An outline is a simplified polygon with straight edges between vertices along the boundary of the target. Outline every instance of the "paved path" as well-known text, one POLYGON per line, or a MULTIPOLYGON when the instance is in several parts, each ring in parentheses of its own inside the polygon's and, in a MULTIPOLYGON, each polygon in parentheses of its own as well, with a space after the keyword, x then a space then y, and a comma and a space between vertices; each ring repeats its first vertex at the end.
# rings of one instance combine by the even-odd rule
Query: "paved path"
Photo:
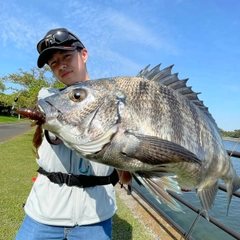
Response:
POLYGON ((26 132, 30 130, 31 129, 30 124, 30 122, 26 122, 24 123, 12 124, 8 124, 0 125, 0 143, 1 143, 10 139, 18 135, 26 132))

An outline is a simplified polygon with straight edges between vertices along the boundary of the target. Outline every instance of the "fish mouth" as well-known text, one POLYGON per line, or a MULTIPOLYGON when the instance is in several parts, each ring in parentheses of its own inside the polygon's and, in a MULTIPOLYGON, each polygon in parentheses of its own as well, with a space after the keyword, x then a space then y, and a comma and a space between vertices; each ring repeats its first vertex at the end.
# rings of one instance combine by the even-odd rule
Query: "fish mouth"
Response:
POLYGON ((51 104, 50 102, 43 100, 45 99, 41 99, 38 101, 38 105, 41 111, 45 114, 46 121, 47 123, 50 119, 57 118, 60 114, 61 116, 62 112, 51 104))

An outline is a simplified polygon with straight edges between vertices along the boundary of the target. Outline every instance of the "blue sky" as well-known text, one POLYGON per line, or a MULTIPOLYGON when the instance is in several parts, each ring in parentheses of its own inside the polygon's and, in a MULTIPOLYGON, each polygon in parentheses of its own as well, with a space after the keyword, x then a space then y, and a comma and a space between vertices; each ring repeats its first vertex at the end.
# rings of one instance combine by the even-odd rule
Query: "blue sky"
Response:
POLYGON ((36 67, 36 60, 38 56, 36 49, 36 44, 50 28, 65 27, 80 37, 89 52, 88 69, 91 79, 116 76, 134 76, 143 68, 150 63, 152 67, 162 62, 161 68, 174 64, 173 73, 178 72, 180 79, 189 78, 188 85, 193 87, 193 91, 202 92, 199 97, 209 109, 220 128, 230 131, 240 128, 240 0, 234 0, 111 0, 84 0, 52 1, 46 0, 32 1, 7 0, 9 1, 0 1, 0 45, 1 49, 0 58, 0 77, 17 72, 20 68, 26 71, 36 67))

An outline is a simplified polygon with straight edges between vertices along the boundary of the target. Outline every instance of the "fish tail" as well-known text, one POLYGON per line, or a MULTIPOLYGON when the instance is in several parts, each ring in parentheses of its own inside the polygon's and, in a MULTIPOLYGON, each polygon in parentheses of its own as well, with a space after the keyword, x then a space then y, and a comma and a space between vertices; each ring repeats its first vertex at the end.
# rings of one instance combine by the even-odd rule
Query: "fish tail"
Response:
POLYGON ((144 186, 153 194, 158 202, 163 202, 169 206, 169 207, 175 211, 180 212, 184 212, 181 207, 174 198, 170 196, 166 190, 170 190, 175 192, 178 193, 182 193, 180 187, 179 188, 177 181, 173 178, 176 178, 174 176, 170 176, 152 177, 149 178, 145 176, 143 177, 140 173, 139 176, 141 176, 141 180, 139 179, 144 186))
POLYGON ((227 193, 227 198, 228 202, 227 209, 227 216, 228 214, 228 213, 232 197, 233 193, 239 189, 240 187, 240 179, 235 170, 234 169, 233 181, 231 182, 226 183, 227 193))

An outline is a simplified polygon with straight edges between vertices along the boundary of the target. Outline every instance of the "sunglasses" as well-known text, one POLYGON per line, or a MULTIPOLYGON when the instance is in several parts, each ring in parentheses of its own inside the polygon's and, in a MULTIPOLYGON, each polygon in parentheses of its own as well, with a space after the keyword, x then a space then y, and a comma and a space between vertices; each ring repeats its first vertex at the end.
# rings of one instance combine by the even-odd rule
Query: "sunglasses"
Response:
POLYGON ((69 40, 76 40, 80 42, 83 48, 84 48, 84 46, 74 35, 69 33, 69 32, 62 30, 63 31, 58 31, 55 33, 47 36, 43 39, 37 44, 37 51, 40 53, 44 50, 51 47, 52 46, 56 44, 61 44, 69 40))

